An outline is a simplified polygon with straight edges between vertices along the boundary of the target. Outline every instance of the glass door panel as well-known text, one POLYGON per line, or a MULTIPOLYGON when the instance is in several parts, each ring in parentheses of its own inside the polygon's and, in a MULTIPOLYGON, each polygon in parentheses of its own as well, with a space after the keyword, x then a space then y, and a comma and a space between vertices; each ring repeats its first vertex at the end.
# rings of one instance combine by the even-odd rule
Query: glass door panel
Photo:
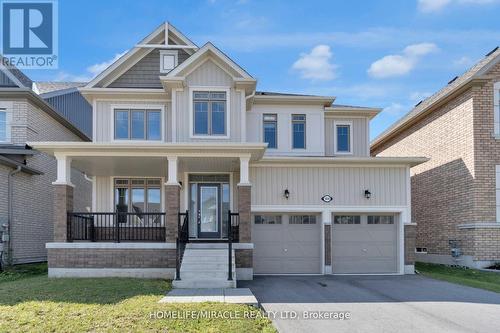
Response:
POLYGON ((198 212, 198 225, 199 237, 220 237, 220 224, 219 201, 219 184, 199 184, 198 192, 198 201, 199 205, 198 212))

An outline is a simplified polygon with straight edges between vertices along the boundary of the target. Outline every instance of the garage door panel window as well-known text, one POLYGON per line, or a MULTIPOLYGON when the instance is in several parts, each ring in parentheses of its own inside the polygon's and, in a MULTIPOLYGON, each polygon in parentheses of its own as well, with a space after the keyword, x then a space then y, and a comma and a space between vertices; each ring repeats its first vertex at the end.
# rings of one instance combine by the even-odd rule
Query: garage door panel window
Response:
POLYGON ((278 224, 282 224, 282 221, 281 216, 277 215, 255 215, 254 218, 254 224, 262 225, 266 224, 270 224, 274 225, 278 224))
POLYGON ((359 215, 337 215, 335 216, 334 217, 334 224, 359 224, 361 223, 361 219, 359 215))
POLYGON ((290 216, 289 224, 303 225, 306 224, 316 224, 316 216, 312 215, 294 215, 290 216))
POLYGON ((368 216, 368 218, 367 223, 370 225, 379 224, 383 224, 385 225, 390 224, 394 224, 394 216, 390 215, 383 216, 381 215, 377 215, 373 216, 368 216))

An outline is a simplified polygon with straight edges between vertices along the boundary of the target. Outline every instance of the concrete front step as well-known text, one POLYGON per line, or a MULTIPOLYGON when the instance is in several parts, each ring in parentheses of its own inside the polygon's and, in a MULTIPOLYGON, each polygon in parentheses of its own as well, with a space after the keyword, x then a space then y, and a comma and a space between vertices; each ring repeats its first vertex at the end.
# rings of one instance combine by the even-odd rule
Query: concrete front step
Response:
MULTIPOLYGON (((174 288, 184 288, 182 289, 191 288, 236 288, 236 280, 229 281, 226 279, 180 279, 182 280, 173 280, 172 283, 174 288)), ((181 277, 182 278, 182 274, 181 277)))
MULTIPOLYGON (((181 267, 181 271, 187 270, 196 271, 227 271, 228 269, 228 264, 226 263, 214 262, 197 262, 189 263, 183 262, 183 264, 181 267)), ((234 263, 233 266, 234 268, 234 263)))
MULTIPOLYGON (((181 271, 180 273, 181 279, 191 280, 192 279, 223 279, 221 280, 227 279, 228 275, 228 272, 220 271, 207 271, 203 272, 199 271, 181 271)), ((233 279, 234 279, 236 275, 234 271, 233 274, 233 279)))

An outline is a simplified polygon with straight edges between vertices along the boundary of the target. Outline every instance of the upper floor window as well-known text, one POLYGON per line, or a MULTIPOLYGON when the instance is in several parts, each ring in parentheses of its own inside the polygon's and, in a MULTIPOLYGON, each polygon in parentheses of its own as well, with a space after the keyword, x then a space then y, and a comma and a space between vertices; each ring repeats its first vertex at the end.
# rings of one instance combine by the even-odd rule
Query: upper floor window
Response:
POLYGON ((7 141, 7 113, 5 110, 1 109, 0 110, 0 142, 4 142, 7 141))
POLYGON ((161 140, 161 110, 157 109, 115 109, 114 112, 114 137, 118 140, 161 140))
POLYGON ((227 93, 224 91, 193 91, 193 120, 194 118, 193 127, 193 131, 194 135, 213 136, 225 136, 227 133, 227 93))
POLYGON ((496 137, 500 137, 500 82, 496 82, 494 85, 494 133, 496 137))
POLYGON ((275 114, 264 114, 263 117, 264 142, 268 142, 268 148, 277 148, 277 115, 275 114))
POLYGON ((295 149, 305 149, 306 147, 306 117, 305 115, 301 115, 295 114, 296 115, 292 115, 292 148, 295 149))
POLYGON ((348 154, 352 153, 351 147, 352 143, 352 123, 348 122, 335 122, 335 153, 340 154, 348 154))
POLYGON ((176 50, 161 50, 160 53, 160 71, 161 73, 165 73, 169 72, 177 66, 178 62, 178 51, 176 50))

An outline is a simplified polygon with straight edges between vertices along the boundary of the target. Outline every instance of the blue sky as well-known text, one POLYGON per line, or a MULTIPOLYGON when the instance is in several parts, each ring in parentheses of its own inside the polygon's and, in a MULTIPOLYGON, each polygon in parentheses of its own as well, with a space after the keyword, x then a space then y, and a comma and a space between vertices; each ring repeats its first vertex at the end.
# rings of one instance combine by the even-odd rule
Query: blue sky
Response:
POLYGON ((26 73, 35 80, 88 80, 118 55, 129 49, 167 19, 200 46, 211 40, 258 80, 258 90, 304 93, 337 96, 336 103, 380 107, 385 110, 372 121, 371 134, 372 138, 412 108, 418 101, 439 89, 455 76, 462 73, 500 43, 500 0, 415 0, 393 1, 378 0, 322 1, 277 1, 237 0, 168 1, 162 0, 127 1, 59 0, 59 70, 31 70, 26 73))

